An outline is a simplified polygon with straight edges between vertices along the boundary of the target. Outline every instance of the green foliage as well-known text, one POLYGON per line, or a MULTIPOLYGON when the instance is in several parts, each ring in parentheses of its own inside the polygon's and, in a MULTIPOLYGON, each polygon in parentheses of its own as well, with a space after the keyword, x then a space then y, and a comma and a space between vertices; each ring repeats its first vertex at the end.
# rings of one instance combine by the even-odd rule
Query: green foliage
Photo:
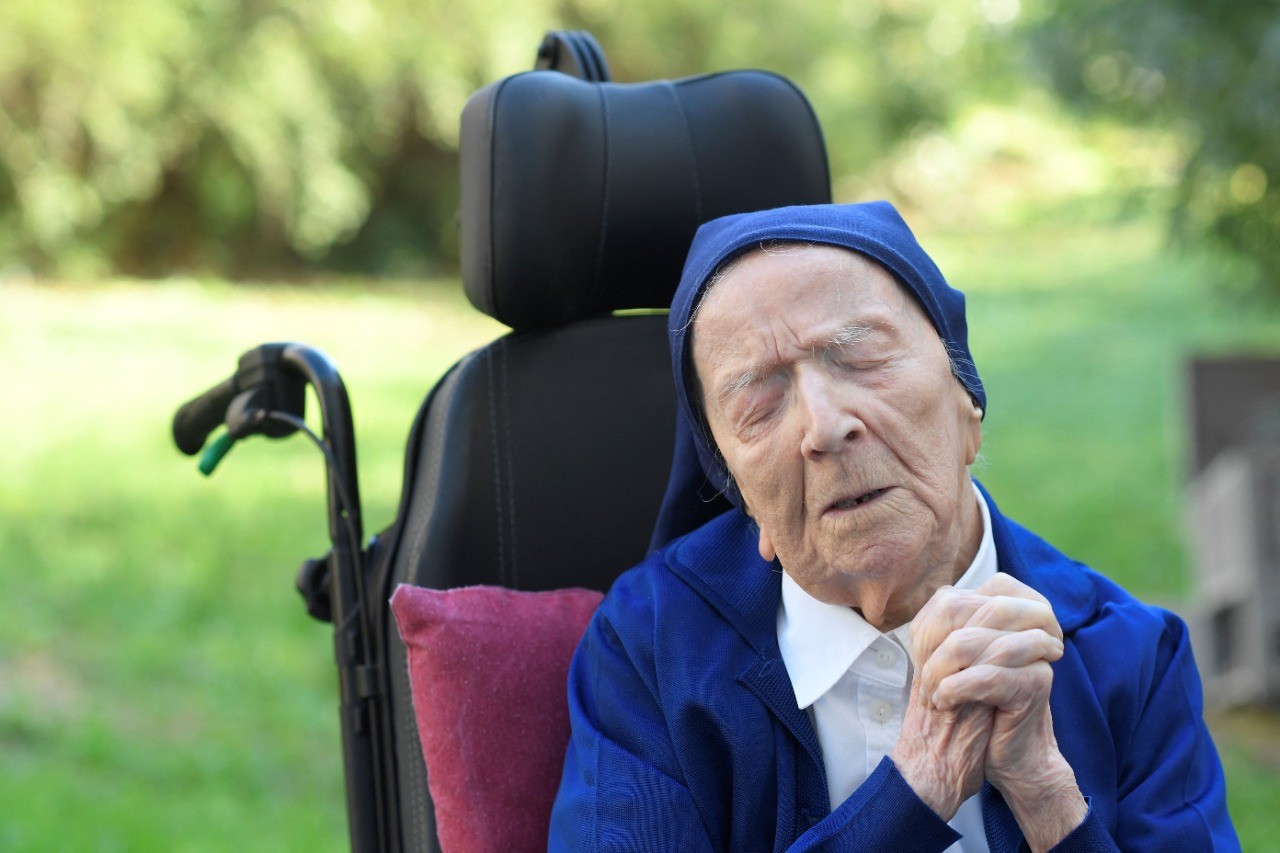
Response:
POLYGON ((816 0, 801 4, 784 4, 775 0, 754 0, 734 5, 729 15, 720 2, 664 3, 614 3, 607 0, 580 0, 572 20, 596 34, 605 47, 618 80, 694 74, 734 67, 763 67, 789 76, 804 89, 824 127, 837 197, 861 196, 869 167, 883 160, 900 142, 937 131, 949 122, 959 109, 1017 80, 1012 64, 1011 26, 1017 15, 1017 0, 995 0, 980 5, 969 0, 816 0))
POLYGON ((433 248, 441 225, 451 213, 453 170, 448 155, 456 135, 457 112, 470 90, 500 73, 498 46, 512 28, 532 40, 539 31, 533 11, 498 16, 488 5, 390 0, 174 0, 170 2, 68 0, 54 8, 35 2, 8 2, 0 40, 0 251, 39 270, 109 263, 141 272, 207 266, 236 272, 299 260, 320 261, 334 245, 352 241, 384 196, 404 195, 394 180, 407 171, 422 182, 412 190, 418 234, 404 233, 402 246, 433 248), (481 40, 449 28, 485 33, 481 40))
MULTIPOLYGON (((1142 0, 1049 0, 1050 11, 1033 30, 1037 55, 1049 70, 1058 91, 1075 104, 1132 120, 1156 121, 1182 132, 1190 143, 1174 212, 1175 233, 1187 238, 1206 233, 1257 262, 1257 269, 1271 271, 1280 265, 1280 69, 1280 7, 1276 3, 1243 0, 1203 3, 1192 0, 1168 0, 1155 4, 1142 0)), ((1280 294, 1280 278, 1264 284, 1280 294)))
MULTIPOLYGON (((1153 6, 1140 0, 1049 0, 1033 5, 1013 0, 823 0, 785 5, 779 0, 745 0, 731 11, 713 0, 529 0, 523 3, 384 0, 119 0, 115 2, 8 0, 0 29, 0 270, 14 266, 65 276, 116 270, 149 275, 185 270, 255 277, 312 267, 400 274, 451 265, 456 258, 457 118, 469 94, 487 82, 531 67, 536 42, 547 28, 586 28, 599 37, 618 81, 674 77, 741 66, 767 67, 795 79, 808 93, 825 128, 838 199, 883 195, 962 218, 998 213, 1063 187, 1112 186, 1110 171, 1077 157, 1095 125, 1069 127, 1023 72, 1028 57, 1049 70, 1058 92, 1079 106, 1168 131, 1158 144, 1115 133, 1096 150, 1119 169, 1133 163, 1181 175, 1177 220, 1181 234, 1210 233, 1269 267, 1280 260, 1280 125, 1280 14, 1274 4, 1235 0, 1210 6, 1175 0, 1153 6)), ((1160 176, 1133 185, 1164 187, 1160 176)))
POLYGON ((456 139, 459 112, 471 92, 498 77, 529 68, 539 39, 547 28, 587 27, 602 41, 618 81, 671 77, 741 66, 767 67, 793 77, 808 91, 827 130, 837 188, 851 196, 850 183, 901 139, 942 126, 959 106, 1010 77, 1004 67, 1016 1, 824 0, 783 6, 775 0, 753 0, 729 14, 716 1, 623 3, 612 0, 530 0, 524 3, 381 0, 120 0, 106 5, 90 0, 66 0, 53 7, 30 0, 9 0, 0 32, 0 268, 16 263, 41 272, 77 274, 113 268, 148 275, 182 269, 261 274, 307 264, 388 272, 451 259, 456 189, 456 139))

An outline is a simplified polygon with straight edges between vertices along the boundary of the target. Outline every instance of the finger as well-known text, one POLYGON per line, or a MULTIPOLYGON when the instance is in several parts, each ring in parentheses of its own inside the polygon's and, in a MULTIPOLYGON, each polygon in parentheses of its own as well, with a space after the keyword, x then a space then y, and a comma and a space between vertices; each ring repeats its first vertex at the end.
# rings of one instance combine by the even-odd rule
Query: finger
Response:
POLYGON ((1009 668, 1025 666, 1039 660, 1054 662, 1063 655, 1063 645, 1061 640, 1038 628, 1015 632, 1007 632, 989 628, 964 627, 951 633, 928 660, 920 672, 921 688, 925 696, 931 696, 943 679, 971 666, 986 664, 1009 668))
POLYGON ((1061 658, 1064 651, 1064 644, 1061 639, 1039 628, 1034 628, 1015 632, 1002 632, 987 645, 976 661, 976 665, 988 664, 1009 668, 1027 666, 1039 660, 1051 663, 1061 658))
POLYGON ((937 590, 911 623, 910 634, 911 655, 916 666, 920 667, 929 659, 940 644, 954 631, 964 626, 969 620, 988 600, 988 596, 972 591, 945 586, 937 590))
POLYGON ((1048 600, 1039 592, 1008 574, 1002 572, 998 572, 978 587, 977 592, 990 596, 1005 596, 1023 598, 1049 604, 1048 600))
MULTIPOLYGON (((946 636, 969 621, 970 617, 991 597, 1001 597, 1038 602, 1051 611, 1048 600, 1033 588, 1005 573, 997 572, 975 590, 963 590, 948 586, 941 587, 925 605, 912 623, 911 634, 912 656, 917 665, 926 662, 946 636)), ((1049 630, 1060 637, 1060 631, 1049 630)), ((992 627, 1013 627, 992 624, 992 627)))
POLYGON ((950 635, 921 670, 919 680, 922 695, 931 697, 943 680, 968 668, 987 665, 1009 669, 1027 666, 1038 661, 1052 663, 1063 655, 1063 643, 1055 637, 1039 629, 1011 633, 984 629, 963 628, 950 635))
POLYGON ((978 703, 1005 711, 1019 713, 1035 705, 1047 702, 1051 690, 1053 677, 1050 665, 1042 660, 1022 667, 1009 668, 986 664, 971 667, 945 678, 930 697, 932 704, 941 710, 950 710, 965 704, 978 703))
POLYGON ((979 627, 994 628, 1006 631, 1020 631, 1039 628, 1060 640, 1064 636, 1051 606, 1047 601, 1000 595, 988 597, 970 616, 965 627, 979 627))
POLYGON ((923 695, 927 697, 932 695, 941 681, 947 677, 976 663, 987 647, 1003 633, 997 629, 981 627, 961 627, 948 634, 919 670, 919 679, 923 695))

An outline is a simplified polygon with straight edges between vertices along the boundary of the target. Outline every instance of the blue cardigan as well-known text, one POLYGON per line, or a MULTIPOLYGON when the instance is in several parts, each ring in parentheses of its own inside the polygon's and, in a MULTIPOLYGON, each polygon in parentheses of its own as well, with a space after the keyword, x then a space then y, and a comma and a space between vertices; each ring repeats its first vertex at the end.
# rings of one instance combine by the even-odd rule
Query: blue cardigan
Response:
MULTIPOLYGON (((863 785, 832 813, 819 744, 807 714, 799 709, 775 638, 781 569, 759 558, 752 522, 735 509, 662 549, 619 578, 592 621, 571 665, 569 692, 572 733, 551 826, 551 851, 943 851, 959 836, 917 797, 886 757, 863 785)), ((1226 809, 1222 769, 1201 716, 1201 689, 1184 626, 1176 616, 1138 602, 1119 587, 1002 516, 988 497, 1000 568, 1047 596, 1066 635, 1065 655, 1055 664, 1051 703, 1056 738, 1090 804, 1089 816, 1055 851, 1193 851, 1240 849, 1226 809)), ((998 791, 986 784, 982 792, 984 824, 992 853, 1026 849, 1022 834, 998 791)))

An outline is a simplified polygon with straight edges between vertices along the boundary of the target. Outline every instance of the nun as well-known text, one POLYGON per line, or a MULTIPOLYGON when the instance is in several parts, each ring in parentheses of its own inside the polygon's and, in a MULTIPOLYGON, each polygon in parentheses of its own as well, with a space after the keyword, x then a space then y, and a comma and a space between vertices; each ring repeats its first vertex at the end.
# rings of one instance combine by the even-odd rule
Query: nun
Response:
POLYGON ((974 851, 1239 850, 1226 807, 1222 768, 1202 718, 1200 684, 1184 625, 1176 616, 1143 603, 1005 516, 970 472, 981 446, 986 393, 970 352, 963 294, 950 286, 893 207, 880 203, 785 208, 726 217, 702 225, 694 239, 670 313, 670 343, 679 410, 676 457, 650 557, 618 579, 591 622, 572 662, 569 689, 571 735, 551 827, 550 849, 571 851, 974 851))

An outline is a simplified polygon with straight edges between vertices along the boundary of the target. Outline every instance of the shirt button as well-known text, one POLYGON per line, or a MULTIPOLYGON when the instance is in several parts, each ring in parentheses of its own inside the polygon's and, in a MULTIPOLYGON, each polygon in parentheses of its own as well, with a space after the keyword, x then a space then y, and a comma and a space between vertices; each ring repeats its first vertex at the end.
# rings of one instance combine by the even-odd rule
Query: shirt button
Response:
POLYGON ((886 701, 876 701, 872 707, 872 713, 875 720, 880 723, 884 723, 888 721, 891 716, 892 712, 891 706, 886 701))
POLYGON ((897 655, 890 648, 879 647, 875 654, 875 662, 878 667, 882 669, 886 669, 890 668, 895 664, 897 655))

